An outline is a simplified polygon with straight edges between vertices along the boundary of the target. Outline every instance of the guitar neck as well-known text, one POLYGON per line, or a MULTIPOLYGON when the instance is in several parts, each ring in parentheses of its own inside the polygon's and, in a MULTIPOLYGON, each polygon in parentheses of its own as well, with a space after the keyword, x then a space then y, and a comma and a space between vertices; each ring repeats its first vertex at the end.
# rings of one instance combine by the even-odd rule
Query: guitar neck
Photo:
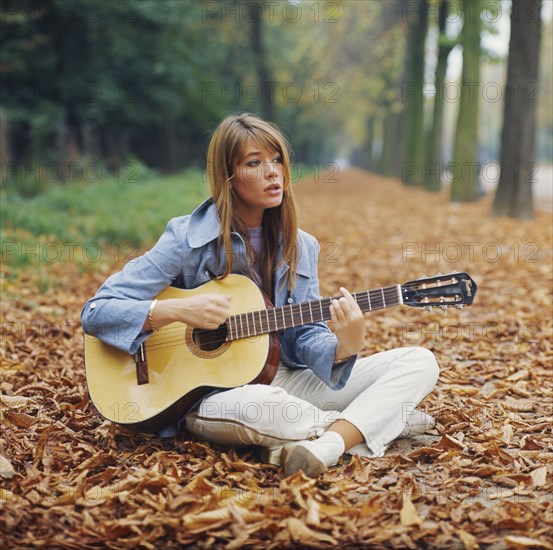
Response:
MULTIPOLYGON (((323 321, 331 320, 330 307, 331 301, 335 298, 323 298, 323 299, 255 311, 231 316, 226 321, 228 332, 227 340, 231 341, 260 335, 283 330, 296 326, 323 321)), ((395 285, 374 290, 359 292, 352 295, 363 312, 368 312, 403 304, 401 285, 395 285)))

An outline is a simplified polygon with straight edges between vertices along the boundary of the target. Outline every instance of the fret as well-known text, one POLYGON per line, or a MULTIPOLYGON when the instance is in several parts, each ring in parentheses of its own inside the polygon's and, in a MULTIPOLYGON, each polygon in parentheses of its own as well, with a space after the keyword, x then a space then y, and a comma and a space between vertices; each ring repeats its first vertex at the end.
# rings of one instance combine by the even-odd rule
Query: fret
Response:
POLYGON ((285 316, 284 311, 284 307, 281 307, 280 309, 282 314, 283 324, 283 329, 286 329, 287 327, 286 319, 285 316))
POLYGON ((234 316, 232 316, 228 318, 228 323, 227 323, 229 328, 228 329, 227 340, 233 340, 233 333, 232 322, 234 318, 234 316))
POLYGON ((325 319, 324 318, 324 316, 322 308, 322 301, 323 300, 319 299, 319 305, 321 317, 321 320, 325 319))
POLYGON ((263 327, 263 324, 261 316, 261 310, 258 310, 259 324, 258 331, 256 331, 256 335, 258 333, 263 334, 266 332, 263 327))
POLYGON ((384 292, 384 289, 383 288, 379 289, 381 290, 383 305, 383 307, 386 307, 384 292))
POLYGON ((294 306, 292 305, 289 306, 291 317, 291 326, 293 326, 295 325, 294 321, 294 317, 293 312, 294 306))
POLYGON ((402 293, 401 285, 397 284, 399 285, 396 285, 398 299, 398 303, 399 305, 403 304, 403 300, 402 293))
POLYGON ((244 337, 244 331, 242 317, 244 316, 240 315, 239 314, 240 326, 240 338, 244 337))
POLYGON ((309 311, 310 317, 311 322, 314 322, 313 316, 312 307, 311 301, 308 302, 309 307, 309 311))
POLYGON ((370 312, 372 309, 371 301, 370 296, 370 292, 367 290, 366 292, 368 301, 369 309, 370 312))
POLYGON ((267 309, 265 309, 266 319, 267 324, 267 328, 268 332, 272 332, 270 324, 269 315, 269 310, 267 309))
POLYGON ((273 312, 275 321, 275 330, 278 331, 278 322, 276 312, 276 308, 273 308, 273 312))
POLYGON ((300 303, 299 305, 300 319, 302 327, 304 324, 302 309, 302 305, 300 303))

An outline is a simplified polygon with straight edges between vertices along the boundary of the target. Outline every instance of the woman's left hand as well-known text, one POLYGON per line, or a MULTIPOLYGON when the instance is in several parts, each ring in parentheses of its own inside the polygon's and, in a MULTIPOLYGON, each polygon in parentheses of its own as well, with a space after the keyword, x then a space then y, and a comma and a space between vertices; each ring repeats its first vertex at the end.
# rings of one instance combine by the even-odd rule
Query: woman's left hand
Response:
POLYGON ((354 298, 347 289, 341 287, 340 290, 342 297, 331 301, 330 309, 331 319, 329 326, 338 338, 338 344, 335 355, 335 361, 341 361, 353 355, 357 354, 364 348, 365 344, 364 318, 362 312, 354 298))

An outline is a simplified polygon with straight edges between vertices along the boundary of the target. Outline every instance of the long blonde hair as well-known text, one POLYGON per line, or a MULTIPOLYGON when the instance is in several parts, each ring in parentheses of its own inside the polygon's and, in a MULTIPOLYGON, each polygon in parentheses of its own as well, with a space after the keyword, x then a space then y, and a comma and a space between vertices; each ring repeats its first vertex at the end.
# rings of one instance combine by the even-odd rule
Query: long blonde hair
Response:
POLYGON ((253 259, 253 254, 249 241, 247 228, 239 216, 231 186, 235 166, 242 158, 247 141, 252 140, 260 146, 269 150, 278 151, 282 158, 283 174, 283 200, 279 206, 265 210, 262 223, 263 234, 262 270, 264 281, 264 290, 269 297, 273 297, 273 277, 277 259, 280 235, 282 235, 282 254, 279 265, 287 263, 289 267, 286 278, 288 289, 295 286, 297 259, 297 221, 296 206, 291 184, 290 169, 290 155, 287 140, 276 126, 250 113, 227 116, 217 127, 210 140, 207 156, 207 168, 210 190, 220 218, 221 228, 218 240, 217 255, 219 259, 222 245, 226 253, 226 263, 223 278, 231 272, 233 255, 231 244, 231 232, 238 232, 246 241, 247 255, 251 266, 253 259))

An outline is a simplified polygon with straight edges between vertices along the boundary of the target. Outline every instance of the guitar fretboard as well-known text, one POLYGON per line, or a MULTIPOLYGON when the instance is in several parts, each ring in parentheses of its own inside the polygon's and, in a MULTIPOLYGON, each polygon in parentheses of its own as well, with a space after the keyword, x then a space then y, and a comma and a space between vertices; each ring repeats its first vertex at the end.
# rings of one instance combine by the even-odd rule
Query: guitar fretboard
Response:
MULTIPOLYGON (((230 341, 247 338, 282 330, 292 327, 322 321, 327 321, 331 319, 330 310, 330 305, 333 298, 323 298, 323 299, 260 310, 231 316, 226 321, 228 332, 227 340, 230 341)), ((354 298, 363 312, 367 312, 403 304, 400 284, 392 286, 353 294, 354 298)))

